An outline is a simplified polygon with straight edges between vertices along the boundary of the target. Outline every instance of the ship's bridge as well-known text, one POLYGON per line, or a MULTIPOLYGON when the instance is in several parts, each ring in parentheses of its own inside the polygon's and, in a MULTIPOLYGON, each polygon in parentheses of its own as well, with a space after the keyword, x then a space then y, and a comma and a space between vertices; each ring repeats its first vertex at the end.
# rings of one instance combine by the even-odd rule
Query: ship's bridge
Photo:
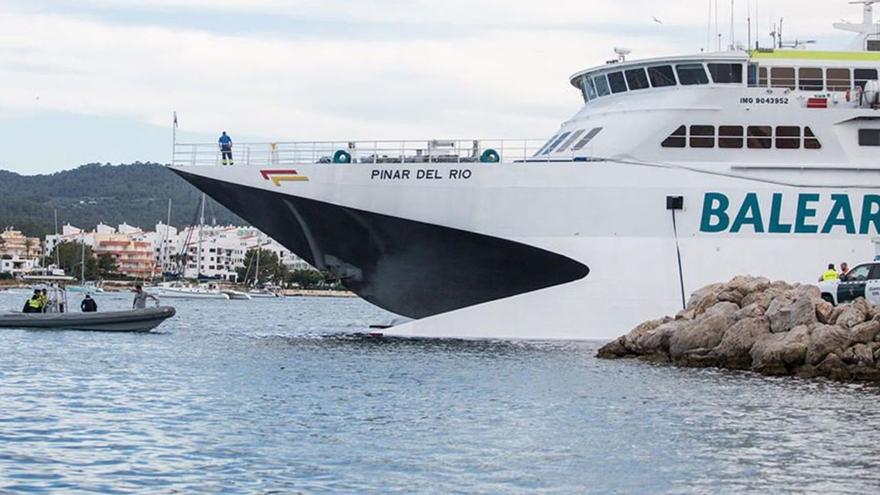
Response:
POLYGON ((601 101, 608 97, 662 89, 710 86, 764 88, 775 88, 809 92, 834 92, 863 91, 868 81, 877 81, 880 64, 880 52, 847 52, 788 50, 755 50, 747 53, 743 51, 641 60, 629 62, 614 62, 577 73, 570 78, 571 84, 581 92, 585 103, 601 101))
POLYGON ((749 55, 745 52, 729 52, 725 53, 647 59, 629 62, 613 62, 576 73, 570 79, 571 84, 581 92, 586 103, 597 101, 607 97, 631 93, 688 86, 744 84, 745 68, 749 60, 749 55))

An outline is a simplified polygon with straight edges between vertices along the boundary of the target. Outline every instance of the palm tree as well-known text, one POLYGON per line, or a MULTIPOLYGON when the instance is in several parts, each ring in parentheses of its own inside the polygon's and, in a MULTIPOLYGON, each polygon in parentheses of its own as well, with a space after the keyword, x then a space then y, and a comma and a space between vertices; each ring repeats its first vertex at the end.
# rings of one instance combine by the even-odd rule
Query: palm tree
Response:
POLYGON ((25 240, 26 258, 30 259, 31 248, 33 247, 33 239, 26 236, 25 240))

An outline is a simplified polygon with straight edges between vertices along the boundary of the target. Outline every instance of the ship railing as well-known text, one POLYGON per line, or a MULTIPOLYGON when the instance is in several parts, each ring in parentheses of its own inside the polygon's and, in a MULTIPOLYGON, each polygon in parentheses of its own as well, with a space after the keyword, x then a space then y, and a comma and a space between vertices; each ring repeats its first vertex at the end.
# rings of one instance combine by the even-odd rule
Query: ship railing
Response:
MULTIPOLYGON (((307 163, 324 163, 335 164, 355 163, 359 164, 482 163, 537 161, 553 161, 549 156, 535 156, 547 140, 533 139, 512 140, 492 139, 470 140, 429 140, 383 141, 332 141, 253 143, 233 143, 231 163, 238 165, 263 166, 289 166, 307 163)), ((226 164, 218 143, 174 143, 172 162, 173 166, 205 166, 226 164)))

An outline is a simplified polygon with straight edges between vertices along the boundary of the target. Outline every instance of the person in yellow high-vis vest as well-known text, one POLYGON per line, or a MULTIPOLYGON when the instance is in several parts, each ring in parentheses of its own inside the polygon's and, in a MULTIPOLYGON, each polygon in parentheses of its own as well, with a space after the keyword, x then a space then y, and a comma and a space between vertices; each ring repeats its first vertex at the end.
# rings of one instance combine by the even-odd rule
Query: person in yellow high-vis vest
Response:
POLYGON ((835 268, 834 264, 829 264, 827 270, 823 274, 820 281, 830 281, 839 280, 839 274, 835 268))

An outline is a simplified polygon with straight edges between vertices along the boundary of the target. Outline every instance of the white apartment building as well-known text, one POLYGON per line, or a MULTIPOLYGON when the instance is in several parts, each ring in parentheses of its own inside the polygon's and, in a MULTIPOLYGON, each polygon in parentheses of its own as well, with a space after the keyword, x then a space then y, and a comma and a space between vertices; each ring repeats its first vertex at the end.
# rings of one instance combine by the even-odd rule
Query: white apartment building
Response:
POLYGON ((255 228, 234 226, 193 226, 181 230, 163 223, 156 224, 154 231, 147 231, 124 223, 114 228, 104 224, 98 224, 93 231, 89 232, 71 225, 63 225, 61 234, 45 236, 45 252, 51 252, 57 244, 64 242, 82 242, 91 247, 97 255, 109 253, 115 257, 120 273, 143 279, 158 277, 164 272, 176 272, 182 268, 184 278, 208 277, 233 282, 237 281, 237 269, 244 267, 245 257, 248 250, 258 248, 274 252, 290 270, 304 270, 313 269, 306 262, 255 228), (182 259, 185 254, 186 263, 181 268, 176 261, 182 259))

